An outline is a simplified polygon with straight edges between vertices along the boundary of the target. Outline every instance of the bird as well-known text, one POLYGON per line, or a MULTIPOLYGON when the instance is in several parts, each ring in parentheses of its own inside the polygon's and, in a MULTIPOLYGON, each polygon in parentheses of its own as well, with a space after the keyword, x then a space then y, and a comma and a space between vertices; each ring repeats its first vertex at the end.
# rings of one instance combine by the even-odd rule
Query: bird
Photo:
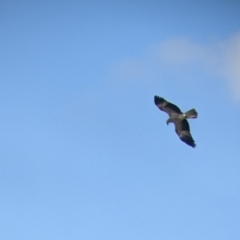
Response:
POLYGON ((181 111, 179 107, 167 101, 163 98, 158 96, 154 96, 154 102, 157 107, 162 111, 166 112, 169 116, 169 117, 166 122, 168 126, 169 123, 174 123, 175 127, 175 131, 178 136, 179 136, 180 140, 184 142, 188 145, 194 148, 196 145, 194 140, 190 132, 190 127, 188 122, 187 119, 192 118, 197 118, 198 114, 196 110, 192 109, 184 113, 181 111))

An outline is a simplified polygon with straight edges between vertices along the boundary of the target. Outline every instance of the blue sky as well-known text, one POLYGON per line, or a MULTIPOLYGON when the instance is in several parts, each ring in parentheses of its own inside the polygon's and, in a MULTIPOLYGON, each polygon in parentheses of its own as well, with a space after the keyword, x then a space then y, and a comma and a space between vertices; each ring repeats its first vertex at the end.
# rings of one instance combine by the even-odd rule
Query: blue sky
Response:
POLYGON ((239 126, 240 112, 240 1, 234 1, 72 1, 3 1, 0 4, 0 102, 1 107, 0 162, 0 238, 5 240, 38 239, 130 240, 134 239, 203 240, 236 240, 240 238, 240 130, 239 126), (159 95, 176 104, 184 111, 194 107, 199 112, 199 119, 190 120, 191 132, 198 146, 194 149, 180 141, 174 131, 174 125, 166 125, 167 115, 157 109, 153 102, 153 95, 159 95))

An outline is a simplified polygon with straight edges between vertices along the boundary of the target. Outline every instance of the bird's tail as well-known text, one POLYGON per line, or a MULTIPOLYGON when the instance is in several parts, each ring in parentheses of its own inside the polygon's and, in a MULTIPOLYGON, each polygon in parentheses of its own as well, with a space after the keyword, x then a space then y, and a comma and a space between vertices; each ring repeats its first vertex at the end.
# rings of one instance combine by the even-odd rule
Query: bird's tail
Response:
POLYGON ((197 118, 198 114, 196 110, 194 109, 192 109, 184 113, 184 116, 187 118, 197 118))

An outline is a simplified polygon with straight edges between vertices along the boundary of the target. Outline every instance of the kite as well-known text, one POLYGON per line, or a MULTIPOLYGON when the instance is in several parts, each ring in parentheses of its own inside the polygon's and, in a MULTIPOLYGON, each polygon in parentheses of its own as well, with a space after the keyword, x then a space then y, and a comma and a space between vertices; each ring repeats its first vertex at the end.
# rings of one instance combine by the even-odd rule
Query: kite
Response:
POLYGON ((175 130, 180 139, 188 145, 192 147, 196 146, 195 142, 191 135, 190 130, 189 124, 187 120, 187 119, 192 118, 197 118, 198 114, 195 109, 192 109, 184 113, 182 113, 180 109, 175 105, 167 101, 163 98, 156 96, 154 98, 155 105, 162 111, 166 112, 169 116, 167 120, 167 125, 172 122, 175 126, 175 130))

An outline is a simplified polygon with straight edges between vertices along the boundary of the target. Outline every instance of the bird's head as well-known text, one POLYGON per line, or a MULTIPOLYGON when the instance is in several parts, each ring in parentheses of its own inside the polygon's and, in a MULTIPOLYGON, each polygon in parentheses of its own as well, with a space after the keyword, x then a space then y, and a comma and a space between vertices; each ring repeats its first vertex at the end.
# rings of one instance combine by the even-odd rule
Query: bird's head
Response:
POLYGON ((166 122, 167 125, 173 121, 169 118, 166 122))

